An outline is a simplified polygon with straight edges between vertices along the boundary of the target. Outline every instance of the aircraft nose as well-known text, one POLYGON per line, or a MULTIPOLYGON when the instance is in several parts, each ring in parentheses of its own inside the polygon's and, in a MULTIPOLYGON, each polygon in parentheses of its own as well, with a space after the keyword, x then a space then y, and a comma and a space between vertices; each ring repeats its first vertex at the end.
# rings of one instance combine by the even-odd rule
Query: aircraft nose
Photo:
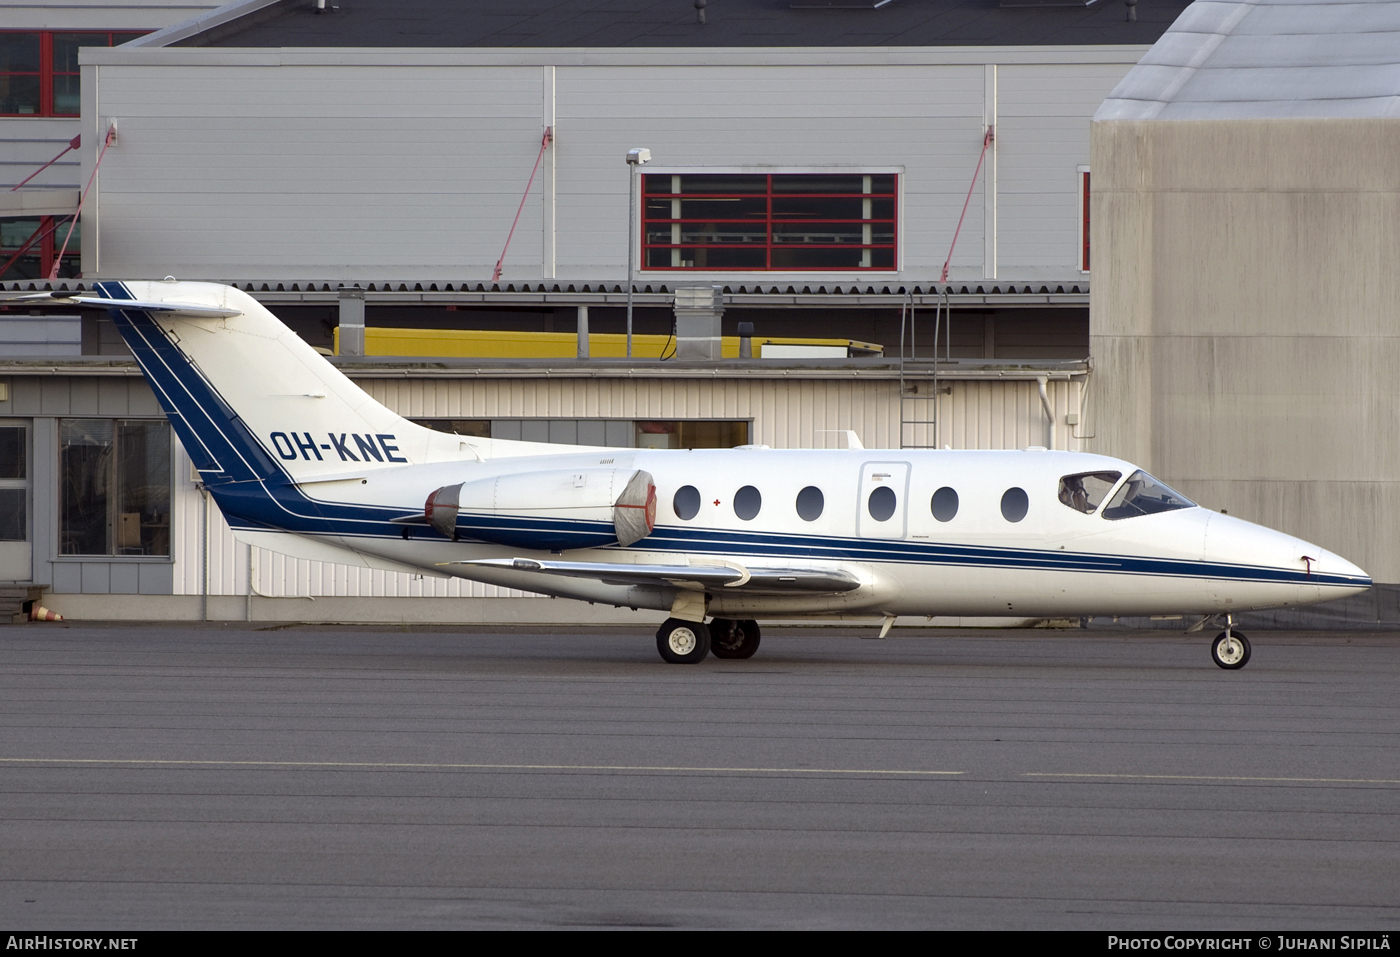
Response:
POLYGON ((1285 574, 1269 576, 1280 585, 1302 589, 1303 593, 1293 600, 1315 601, 1330 600, 1362 592, 1371 586, 1371 579, 1362 568, 1332 552, 1294 536, 1219 513, 1211 515, 1207 526, 1205 560, 1228 565, 1243 565, 1272 570, 1285 574))

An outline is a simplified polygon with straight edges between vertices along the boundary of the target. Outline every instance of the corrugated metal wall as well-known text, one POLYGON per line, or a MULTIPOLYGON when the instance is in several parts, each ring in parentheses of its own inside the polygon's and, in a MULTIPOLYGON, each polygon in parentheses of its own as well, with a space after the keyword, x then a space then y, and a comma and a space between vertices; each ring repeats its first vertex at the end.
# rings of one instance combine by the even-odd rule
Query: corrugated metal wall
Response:
MULTIPOLYGON (((733 418, 753 420, 753 442, 780 448, 844 447, 843 430, 854 429, 869 449, 899 447, 899 381, 853 378, 849 380, 540 378, 476 380, 366 379, 357 383, 390 408, 407 417, 514 418, 519 417, 657 419, 733 418)), ((457 580, 434 579, 291 558, 262 549, 252 549, 255 593, 267 596, 523 597, 526 593, 457 580)), ((943 424, 939 443, 958 448, 1014 448, 1046 444, 1046 421, 1035 381, 944 381, 952 390, 938 397, 943 424)), ((215 506, 206 511, 183 450, 178 453, 175 516, 175 594, 247 595, 251 550, 236 542, 215 506), (204 580, 206 528, 209 553, 207 592, 204 580)), ((1066 450, 1079 447, 1063 417, 1079 409, 1081 384, 1063 380, 1047 383, 1058 423, 1055 446, 1066 450)), ((907 416, 924 418, 929 402, 906 403, 907 416)), ((909 430, 906 443, 933 445, 933 437, 909 430)))
MULTIPOLYGON (((986 122, 998 124, 994 154, 967 214, 952 267, 952 279, 1064 279, 1078 276, 1077 166, 1089 162, 1089 118, 1137 57, 1128 51, 985 50, 975 56, 1003 63, 992 70, 961 52, 920 51, 810 54, 817 62, 796 62, 794 53, 726 51, 724 65, 695 62, 694 53, 670 52, 664 64, 645 52, 529 51, 514 64, 467 53, 396 51, 279 54, 193 49, 84 52, 84 118, 121 117, 123 146, 108 156, 84 217, 83 252, 86 273, 99 277, 172 274, 298 280, 312 278, 485 279, 499 255, 548 124, 556 133, 518 227, 502 278, 619 279, 627 263, 628 181, 622 158, 627 148, 646 143, 654 158, 647 171, 752 168, 813 171, 834 166, 901 171, 900 276, 925 280, 942 266, 979 157, 986 122), (998 239, 985 239, 990 216, 998 239)), ((96 154, 84 149, 85 177, 96 154)))

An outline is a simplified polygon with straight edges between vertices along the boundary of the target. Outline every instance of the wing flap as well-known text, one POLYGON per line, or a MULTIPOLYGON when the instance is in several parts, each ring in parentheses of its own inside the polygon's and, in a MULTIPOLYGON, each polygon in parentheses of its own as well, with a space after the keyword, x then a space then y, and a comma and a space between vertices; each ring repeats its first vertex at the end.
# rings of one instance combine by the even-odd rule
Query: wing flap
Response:
POLYGON ((718 565, 687 565, 547 561, 522 558, 462 560, 442 564, 504 569, 595 580, 608 584, 633 585, 662 583, 686 587, 720 587, 737 591, 783 593, 840 592, 856 590, 861 584, 859 578, 847 570, 831 567, 747 567, 736 564, 718 565))

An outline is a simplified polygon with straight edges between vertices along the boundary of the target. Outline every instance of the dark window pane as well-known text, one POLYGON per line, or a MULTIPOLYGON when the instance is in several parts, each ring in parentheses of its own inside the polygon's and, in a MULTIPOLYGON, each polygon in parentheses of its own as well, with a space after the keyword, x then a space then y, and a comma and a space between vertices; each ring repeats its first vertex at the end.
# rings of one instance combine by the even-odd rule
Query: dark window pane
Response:
POLYGON ((116 555, 168 555, 170 538, 171 450, 169 426, 163 421, 126 421, 118 424, 117 460, 119 493, 116 509, 116 555))
POLYGON ((80 77, 76 75, 56 75, 53 79, 53 112, 57 115, 78 115, 80 111, 80 77))
POLYGON ((697 515, 701 504, 700 494, 694 486, 685 486, 676 491, 673 501, 673 510, 678 517, 683 520, 691 520, 697 515))
POLYGON ((0 114, 38 115, 40 106, 40 78, 36 75, 32 76, 0 74, 0 114))
POLYGON ((53 69, 55 73, 75 73, 79 72, 78 47, 105 47, 109 45, 109 34, 105 32, 99 33, 54 33, 52 42, 53 50, 53 69))
POLYGON ((41 39, 39 33, 0 33, 0 73, 12 72, 31 73, 40 73, 41 39))
POLYGON ((818 268, 849 269, 861 268, 863 259, 862 250, 858 248, 843 249, 839 248, 790 246, 773 249, 772 265, 773 269, 814 269, 818 268))
POLYGON ((767 192, 767 178, 762 175, 724 175, 682 175, 680 179, 681 193, 758 193, 762 194, 767 192))
POLYGON ((773 192, 804 193, 863 193, 863 175, 773 175, 773 192))
POLYGON ((773 201, 773 215, 775 219, 858 219, 869 218, 865 212, 865 203, 873 201, 854 198, 804 197, 775 197, 773 201))
POLYGON ((27 537, 26 506, 26 490, 22 488, 13 488, 9 489, 0 489, 0 541, 25 541, 27 537))
POLYGON ((112 34, 112 45, 115 46, 123 44, 146 34, 143 32, 122 32, 112 34))
POLYGON ((896 178, 895 174, 879 174, 870 176, 871 182, 871 192, 879 194, 894 194, 896 186, 896 178))
POLYGON ((23 479, 27 477, 26 447, 26 430, 22 425, 13 427, 0 427, 0 479, 23 479))
POLYGON ((880 486, 873 490, 868 499, 868 510, 871 517, 875 520, 881 522, 889 520, 894 514, 897 503, 897 496, 893 489, 887 486, 880 486))
POLYGON ((821 516, 824 509, 824 496, 821 490, 814 486, 808 486, 801 490, 797 496, 796 507, 799 517, 808 522, 814 521, 821 516))
POLYGON ((959 498, 955 490, 949 487, 942 487, 935 492, 931 501, 931 511, 936 520, 940 522, 948 522, 956 516, 959 505, 959 498))
POLYGON ((749 521, 756 517, 761 508, 761 495, 758 489, 752 486, 744 486, 736 492, 734 500, 734 512, 741 520, 749 521))
MULTIPOLYGON (((745 247, 737 244, 731 247, 695 248, 683 248, 679 250, 682 267, 705 269, 739 268, 762 269, 766 264, 766 249, 761 246, 745 247)), ((647 260, 649 266, 666 267, 672 264, 672 250, 649 249, 647 260)))
POLYGON ((1001 511, 1005 519, 1010 522, 1019 522, 1024 519, 1028 511, 1028 495, 1022 488, 1014 487, 1007 490, 1001 498, 1001 511))
POLYGON ((95 419, 72 419, 61 422, 60 476, 61 496, 61 553, 67 555, 110 554, 108 506, 111 479, 113 447, 113 424, 111 420, 95 419))
POLYGON ((700 220, 765 219, 767 215, 767 200, 763 198, 726 197, 713 199, 688 199, 679 201, 680 209, 679 217, 672 215, 671 205, 676 201, 664 203, 668 208, 664 214, 665 218, 679 218, 689 220, 700 220))

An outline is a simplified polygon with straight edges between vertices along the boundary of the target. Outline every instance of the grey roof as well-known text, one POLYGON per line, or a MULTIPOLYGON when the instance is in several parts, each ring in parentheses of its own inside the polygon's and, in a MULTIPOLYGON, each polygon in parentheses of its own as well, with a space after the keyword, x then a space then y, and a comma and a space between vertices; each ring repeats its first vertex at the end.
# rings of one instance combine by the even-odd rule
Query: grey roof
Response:
POLYGON ((1096 112, 1095 120, 1400 117, 1400 0, 1197 0, 1116 87, 1096 112))
POLYGON ((340 11, 316 16, 311 0, 285 0, 181 40, 176 44, 232 47, 454 47, 477 48, 530 47, 781 47, 979 45, 1089 45, 1154 43, 1190 0, 1137 0, 1135 22, 1127 22, 1125 0, 965 0, 894 0, 877 6, 878 0, 707 0, 705 25, 698 24, 694 0, 326 0, 340 11))

